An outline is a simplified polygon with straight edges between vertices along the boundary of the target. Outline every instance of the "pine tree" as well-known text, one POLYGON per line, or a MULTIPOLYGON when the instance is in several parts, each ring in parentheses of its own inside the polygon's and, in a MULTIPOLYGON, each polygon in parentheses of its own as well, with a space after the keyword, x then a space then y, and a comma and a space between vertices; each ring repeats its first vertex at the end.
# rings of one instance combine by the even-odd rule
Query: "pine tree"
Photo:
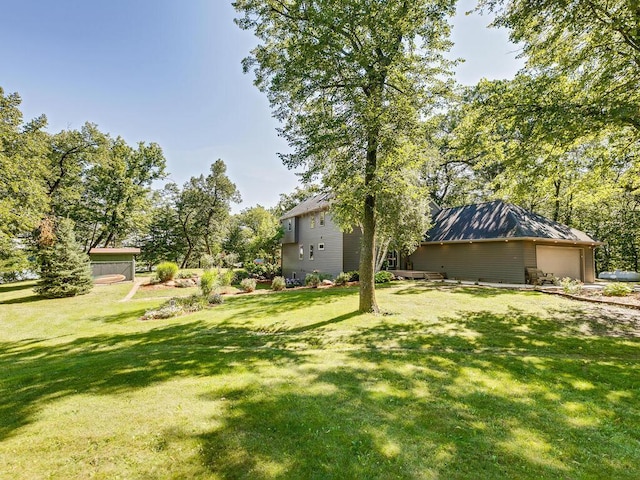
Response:
POLYGON ((89 260, 87 255, 83 254, 75 238, 72 221, 68 219, 60 219, 52 230, 52 219, 46 219, 41 223, 37 257, 40 279, 35 289, 36 293, 48 298, 58 298, 85 294, 89 292, 93 285, 89 260))

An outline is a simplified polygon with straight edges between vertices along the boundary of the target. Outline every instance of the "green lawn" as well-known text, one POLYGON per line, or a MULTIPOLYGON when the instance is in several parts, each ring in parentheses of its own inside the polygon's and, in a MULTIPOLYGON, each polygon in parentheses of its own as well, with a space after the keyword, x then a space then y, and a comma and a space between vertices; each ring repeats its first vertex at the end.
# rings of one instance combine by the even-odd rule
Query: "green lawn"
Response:
POLYGON ((357 315, 357 289, 352 287, 234 296, 211 310, 170 320, 139 321, 141 315, 164 300, 141 295, 122 303, 131 284, 96 287, 90 295, 72 299, 44 300, 34 296, 29 283, 0 286, 0 478, 167 478, 432 479, 503 478, 507 479, 640 478, 640 338, 626 318, 583 304, 540 294, 457 286, 446 287, 407 282, 378 289, 378 299, 384 315, 357 315))

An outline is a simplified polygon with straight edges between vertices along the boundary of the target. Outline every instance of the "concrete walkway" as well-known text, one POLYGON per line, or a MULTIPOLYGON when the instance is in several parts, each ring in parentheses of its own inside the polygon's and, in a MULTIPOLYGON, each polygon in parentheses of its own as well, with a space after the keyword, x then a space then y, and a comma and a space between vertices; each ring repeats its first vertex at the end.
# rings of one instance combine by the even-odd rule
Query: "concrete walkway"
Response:
POLYGON ((144 279, 136 279, 133 284, 131 289, 125 298, 119 301, 122 302, 126 302, 130 300, 135 294, 141 285, 144 283, 144 279))

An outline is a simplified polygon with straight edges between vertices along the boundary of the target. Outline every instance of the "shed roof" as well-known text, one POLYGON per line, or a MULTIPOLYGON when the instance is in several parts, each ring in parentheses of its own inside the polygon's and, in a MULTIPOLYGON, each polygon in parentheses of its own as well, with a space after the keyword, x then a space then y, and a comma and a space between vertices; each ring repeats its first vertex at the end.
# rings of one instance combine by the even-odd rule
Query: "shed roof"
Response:
POLYGON ((89 250, 89 254, 115 254, 113 255, 120 254, 118 255, 125 254, 140 254, 140 249, 131 247, 126 247, 122 248, 93 248, 89 250))
POLYGON ((281 220, 309 213, 328 209, 330 204, 330 193, 321 193, 306 200, 297 205, 292 209, 285 213, 280 218, 281 220))
POLYGON ((521 207, 498 200, 495 201, 452 208, 443 209, 435 215, 433 225, 424 237, 427 242, 439 242, 473 240, 521 238, 538 238, 579 242, 599 243, 585 233, 526 210, 521 207))

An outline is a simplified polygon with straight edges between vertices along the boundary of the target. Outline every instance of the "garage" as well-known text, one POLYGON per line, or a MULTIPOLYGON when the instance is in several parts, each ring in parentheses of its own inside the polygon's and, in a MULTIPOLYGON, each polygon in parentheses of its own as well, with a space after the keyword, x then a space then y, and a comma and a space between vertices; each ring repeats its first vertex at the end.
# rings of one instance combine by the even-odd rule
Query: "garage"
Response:
POLYGON ((583 281, 583 274, 581 248, 546 246, 536 245, 537 268, 546 273, 552 273, 555 277, 560 278, 568 277, 583 281))

